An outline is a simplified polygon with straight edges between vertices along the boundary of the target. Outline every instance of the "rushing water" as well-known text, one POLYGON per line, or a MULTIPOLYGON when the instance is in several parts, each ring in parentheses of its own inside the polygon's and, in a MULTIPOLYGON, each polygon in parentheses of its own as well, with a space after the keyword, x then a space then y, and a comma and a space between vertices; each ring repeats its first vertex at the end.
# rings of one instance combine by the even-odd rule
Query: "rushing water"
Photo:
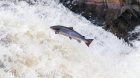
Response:
POLYGON ((40 3, 34 5, 30 5, 23 1, 15 3, 7 1, 1 1, 0 4, 0 78, 140 78, 140 46, 139 48, 140 42, 136 41, 133 41, 134 47, 129 47, 124 41, 119 39, 111 33, 104 30, 100 27, 98 27, 92 24, 87 20, 83 16, 77 15, 70 11, 61 4, 56 1, 46 0, 46 4, 40 3), (62 25, 75 28, 73 29, 85 36, 87 38, 95 39, 88 48, 83 42, 79 43, 75 40, 71 40, 64 36, 60 35, 56 35, 49 27, 55 25, 62 25))

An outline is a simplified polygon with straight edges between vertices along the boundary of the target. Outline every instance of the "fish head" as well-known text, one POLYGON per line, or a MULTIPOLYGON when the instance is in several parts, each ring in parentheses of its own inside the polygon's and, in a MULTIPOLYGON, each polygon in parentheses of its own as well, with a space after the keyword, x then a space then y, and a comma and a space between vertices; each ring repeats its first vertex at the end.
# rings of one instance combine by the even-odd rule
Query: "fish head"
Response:
POLYGON ((60 30, 62 28, 59 26, 51 26, 50 29, 54 30, 57 31, 55 30, 60 30))

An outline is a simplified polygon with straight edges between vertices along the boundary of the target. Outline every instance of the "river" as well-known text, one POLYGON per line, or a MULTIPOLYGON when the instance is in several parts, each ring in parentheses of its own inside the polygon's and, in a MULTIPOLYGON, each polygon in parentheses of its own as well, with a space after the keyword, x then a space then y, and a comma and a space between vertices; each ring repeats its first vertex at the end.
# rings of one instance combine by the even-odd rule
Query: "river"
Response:
MULTIPOLYGON (((29 5, 29 4, 23 1, 14 3, 8 0, 6 1, 0 1, 0 78, 139 78, 140 76, 140 42, 136 40, 132 42, 134 46, 132 47, 123 41, 123 39, 119 39, 114 35, 98 26, 96 26, 91 23, 83 17, 72 12, 57 1, 51 0, 44 0, 45 4, 41 1, 33 5, 29 5), (73 27, 75 31, 76 31, 88 38, 95 39, 88 48, 84 42, 79 43, 75 40, 71 40, 67 37, 60 35, 55 34, 49 27, 55 25, 61 25, 69 27, 73 27)), ((139 31, 138 29, 134 31, 139 31)))

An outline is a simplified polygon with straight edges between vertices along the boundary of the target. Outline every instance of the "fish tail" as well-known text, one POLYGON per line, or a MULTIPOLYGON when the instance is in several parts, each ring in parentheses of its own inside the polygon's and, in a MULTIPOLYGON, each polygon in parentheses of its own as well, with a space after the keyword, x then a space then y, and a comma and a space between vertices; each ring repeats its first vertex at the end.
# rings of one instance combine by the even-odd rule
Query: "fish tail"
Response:
POLYGON ((93 40, 94 39, 86 39, 87 42, 85 42, 88 47, 89 47, 89 46, 93 40))

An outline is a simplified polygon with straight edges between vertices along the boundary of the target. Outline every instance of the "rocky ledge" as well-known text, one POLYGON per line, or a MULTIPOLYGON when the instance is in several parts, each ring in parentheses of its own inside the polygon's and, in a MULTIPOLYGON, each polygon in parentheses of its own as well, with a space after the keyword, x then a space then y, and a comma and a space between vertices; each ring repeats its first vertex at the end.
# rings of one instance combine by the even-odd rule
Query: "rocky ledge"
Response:
POLYGON ((138 26, 140 23, 140 0, 60 0, 61 3, 63 3, 63 5, 67 7, 74 12, 78 14, 80 14, 89 20, 94 24, 98 25, 99 26, 103 26, 104 29, 109 31, 116 35, 118 38, 122 38, 127 42, 137 39, 138 34, 139 35, 138 31, 137 33, 129 33, 134 30, 136 26, 138 26))

